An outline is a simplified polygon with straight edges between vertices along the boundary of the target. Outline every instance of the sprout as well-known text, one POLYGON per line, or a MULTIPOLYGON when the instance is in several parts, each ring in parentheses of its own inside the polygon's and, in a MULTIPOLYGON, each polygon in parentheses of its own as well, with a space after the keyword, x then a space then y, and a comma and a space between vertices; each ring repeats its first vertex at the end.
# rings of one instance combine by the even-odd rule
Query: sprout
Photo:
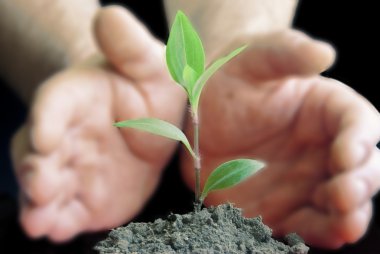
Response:
POLYGON ((226 56, 220 58, 215 61, 207 68, 205 68, 205 54, 201 39, 189 20, 182 11, 178 11, 170 31, 166 49, 166 61, 169 72, 176 83, 183 87, 187 95, 190 104, 194 129, 194 143, 192 148, 185 134, 177 127, 172 124, 159 119, 150 118, 136 119, 119 122, 114 124, 115 126, 132 128, 148 132, 182 142, 185 146, 193 158, 195 171, 195 193, 196 209, 200 207, 204 200, 211 191, 228 188, 236 185, 255 173, 264 167, 264 163, 256 160, 246 159, 238 159, 223 163, 212 172, 208 178, 202 191, 200 189, 200 175, 201 167, 199 145, 199 116, 198 109, 201 93, 206 83, 212 75, 226 63, 245 49, 246 45, 236 49, 226 56))

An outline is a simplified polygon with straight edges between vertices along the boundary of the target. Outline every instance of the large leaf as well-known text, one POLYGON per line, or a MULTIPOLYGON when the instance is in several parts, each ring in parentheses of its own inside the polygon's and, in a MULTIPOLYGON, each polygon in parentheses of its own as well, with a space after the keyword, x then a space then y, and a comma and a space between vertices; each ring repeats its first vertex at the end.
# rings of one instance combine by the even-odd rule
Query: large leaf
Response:
POLYGON ((243 46, 241 47, 236 49, 226 56, 220 58, 211 64, 203 73, 199 78, 195 84, 192 90, 192 92, 190 96, 190 103, 194 112, 197 112, 198 108, 199 101, 201 93, 206 83, 210 77, 226 63, 234 57, 236 56, 244 50, 247 46, 243 46))
POLYGON ((161 136, 175 140, 180 141, 184 144, 193 157, 194 153, 192 149, 188 140, 183 132, 179 128, 172 124, 168 122, 159 119, 151 118, 142 118, 140 119, 136 119, 123 121, 115 123, 114 126, 119 127, 127 127, 136 129, 144 131, 161 136))
POLYGON ((200 198, 202 202, 209 192, 216 190, 228 188, 236 185, 255 173, 264 167, 265 165, 263 162, 255 160, 247 159, 237 159, 224 163, 215 169, 210 175, 207 180, 200 198))
MULTIPOLYGON (((205 59, 205 55, 202 43, 197 33, 188 19, 182 11, 178 11, 170 31, 166 49, 166 60, 169 71, 175 81, 184 87, 188 92, 191 91, 191 87, 185 87, 189 84, 184 84, 183 75, 186 64, 193 69, 197 76, 195 80, 204 72, 205 59)), ((195 84, 191 84, 192 87, 195 84)))

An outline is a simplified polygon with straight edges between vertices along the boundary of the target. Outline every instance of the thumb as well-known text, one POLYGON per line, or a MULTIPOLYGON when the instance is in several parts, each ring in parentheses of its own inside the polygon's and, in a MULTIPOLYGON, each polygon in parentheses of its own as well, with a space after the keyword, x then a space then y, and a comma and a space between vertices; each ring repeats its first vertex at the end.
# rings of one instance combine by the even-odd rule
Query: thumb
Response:
POLYGON ((326 70, 332 65, 335 59, 335 50, 330 44, 320 41, 311 38, 302 32, 294 30, 283 30, 272 33, 259 36, 257 35, 249 40, 249 46, 244 54, 241 54, 240 59, 243 65, 249 68, 249 72, 256 78, 261 79, 266 79, 279 78, 283 76, 294 75, 314 75, 326 70))
POLYGON ((144 25, 138 21, 136 17, 124 8, 117 6, 106 7, 99 11, 95 20, 95 36, 100 48, 106 57, 113 65, 116 69, 131 79, 138 80, 151 77, 157 74, 165 66, 163 59, 164 53, 162 44, 152 36, 144 25))
POLYGON ((68 127, 72 120, 74 113, 78 111, 77 105, 66 99, 69 98, 74 98, 70 90, 63 86, 62 85, 67 77, 67 73, 61 73, 48 80, 43 84, 39 88, 36 92, 32 107, 30 113, 28 121, 29 129, 30 149, 35 152, 41 154, 48 154, 53 152, 61 143, 65 136, 68 127))

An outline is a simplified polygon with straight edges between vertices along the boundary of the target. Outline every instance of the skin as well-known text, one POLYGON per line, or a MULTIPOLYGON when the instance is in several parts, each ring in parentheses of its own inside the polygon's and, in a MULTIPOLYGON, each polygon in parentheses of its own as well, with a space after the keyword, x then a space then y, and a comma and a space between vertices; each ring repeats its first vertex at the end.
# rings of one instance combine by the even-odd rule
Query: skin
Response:
MULTIPOLYGON (((333 51, 329 47, 312 40, 297 32, 287 31, 243 41, 253 45, 228 65, 210 81, 202 100, 202 120, 201 147, 203 151, 204 174, 221 162, 236 157, 251 157, 265 160, 268 166, 256 177, 235 189, 211 195, 206 204, 211 204, 229 200, 244 208, 248 216, 262 213, 266 222, 275 228, 277 234, 296 230, 311 244, 327 247, 337 247, 344 243, 358 240, 365 231, 371 216, 370 201, 379 187, 378 156, 374 145, 379 138, 379 116, 372 106, 362 97, 339 82, 319 77, 318 73, 327 68, 333 61, 333 51), (365 181, 363 193, 357 185, 365 181), (280 209, 273 209, 274 204, 279 204, 280 209), (300 47, 300 42, 307 44, 300 47)), ((66 241, 82 232, 102 230, 117 226, 129 220, 137 214, 155 189, 162 170, 175 148, 175 143, 162 138, 131 131, 115 129, 112 125, 114 121, 140 117, 158 117, 180 126, 185 110, 185 97, 179 87, 173 84, 166 71, 162 44, 153 39, 131 15, 118 9, 107 8, 99 13, 95 28, 97 41, 108 63, 97 56, 49 79, 35 93, 29 120, 15 136, 12 147, 15 170, 21 189, 21 222, 26 232, 33 237, 46 236, 56 242, 66 241)), ((192 186, 192 163, 183 157, 183 173, 185 181, 192 186)), ((185 131, 192 133, 188 126, 185 131)), ((230 44, 240 44, 240 40, 230 44)))
POLYGON ((97 58, 63 72, 46 81, 37 91, 31 111, 29 122, 19 130, 13 141, 13 158, 16 174, 23 192, 21 200, 21 223, 27 233, 33 237, 46 236, 56 242, 66 241, 81 232, 109 229, 120 225, 136 216, 156 188, 163 168, 173 153, 176 146, 175 142, 167 139, 127 129, 120 130, 112 126, 113 122, 132 118, 153 117, 164 119, 177 125, 181 124, 186 104, 183 92, 170 78, 163 61, 164 51, 163 45, 152 37, 142 25, 132 14, 119 8, 107 8, 98 15, 95 29, 100 47, 113 64, 114 68, 97 58))
MULTIPOLYGON (((231 202, 242 208, 246 216, 262 215, 264 222, 274 229, 274 234, 280 236, 290 232, 296 232, 304 238, 308 244, 321 247, 337 248, 346 243, 353 243, 362 237, 366 231, 372 215, 371 197, 377 192, 380 186, 380 158, 376 144, 380 137, 380 121, 379 114, 369 102, 347 86, 335 80, 322 77, 317 75, 332 64, 334 57, 334 51, 329 45, 311 39, 299 32, 292 30, 285 30, 254 38, 254 43, 240 55, 229 63, 210 80, 201 99, 201 123, 200 146, 203 166, 202 179, 206 179, 210 171, 225 161, 237 158, 253 158, 265 161, 266 168, 245 182, 231 189, 212 193, 206 200, 206 205, 214 205, 225 202, 231 202)), ((193 188, 194 184, 194 174, 191 158, 183 152, 182 161, 182 173, 187 184, 193 188)), ((188 125, 185 132, 192 137, 192 127, 188 125)))
POLYGON ((278 30, 289 28, 293 19, 298 0, 235 0, 232 6, 230 0, 194 0, 190 1, 184 0, 164 0, 168 23, 170 23, 174 20, 177 10, 182 10, 188 16, 201 38, 206 52, 207 61, 209 62, 221 55, 230 52, 241 45, 235 45, 231 42, 236 42, 236 38, 246 37, 278 30), (223 49, 223 53, 219 52, 223 49))
POLYGON ((23 101, 29 105, 31 102, 36 88, 46 79, 55 73, 69 66, 82 62, 90 56, 98 51, 94 41, 91 27, 92 27, 93 18, 100 6, 97 0, 85 0, 81 1, 71 0, 59 1, 37 0, 30 1, 26 0, 0 1, 0 49, 1 53, 0 64, 0 75, 10 86, 23 101))

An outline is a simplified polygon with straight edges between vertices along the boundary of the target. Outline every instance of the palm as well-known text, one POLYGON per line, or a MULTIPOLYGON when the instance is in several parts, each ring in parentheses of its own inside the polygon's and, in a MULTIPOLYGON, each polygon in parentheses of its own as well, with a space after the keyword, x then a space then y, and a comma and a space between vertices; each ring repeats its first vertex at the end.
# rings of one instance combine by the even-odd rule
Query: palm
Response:
MULTIPOLYGON (((163 167, 173 152, 175 143, 163 138, 155 137, 129 130, 120 131, 111 124, 116 120, 146 117, 160 117, 176 124, 180 124, 183 105, 179 92, 166 75, 156 79, 154 84, 162 91, 158 92, 151 88, 151 83, 141 80, 138 85, 114 72, 99 66, 70 71, 49 81, 40 92, 39 104, 49 109, 37 116, 40 125, 34 126, 41 136, 41 141, 33 144, 24 143, 24 147, 17 147, 17 150, 27 150, 31 145, 35 151, 26 151, 28 158, 17 168, 21 168, 20 177, 31 167, 38 169, 33 183, 22 183, 29 186, 29 204, 23 208, 26 224, 43 223, 37 218, 31 218, 36 215, 41 219, 41 214, 48 213, 43 219, 46 233, 56 240, 65 239, 62 228, 71 228, 66 234, 70 235, 78 231, 98 230, 119 225, 135 216, 155 189, 163 167), (167 109, 168 105, 160 101, 165 100, 177 98, 178 114, 167 109), (48 114, 56 114, 60 112, 59 118, 49 118, 50 123, 43 122, 42 118, 46 118, 48 114), (49 177, 48 184, 40 182, 49 177), (48 166, 50 171, 45 171, 48 166), (63 133, 58 139, 54 139, 63 133), (62 101, 66 103, 57 104, 62 101)), ((27 157, 24 153, 17 157, 27 157)))
MULTIPOLYGON (((254 215, 263 214, 267 224, 275 225, 284 220, 284 216, 309 202, 312 192, 328 173, 328 151, 331 144, 331 140, 326 132, 324 109, 318 101, 324 102, 326 98, 313 98, 313 85, 318 80, 283 78, 278 80, 258 82, 253 87, 250 80, 238 80, 241 91, 236 91, 236 86, 232 83, 225 84, 217 81, 209 84, 209 89, 217 90, 223 86, 226 91, 228 85, 235 90, 226 93, 235 95, 240 101, 216 96, 222 104, 212 102, 202 110, 202 136, 208 139, 202 139, 201 145, 203 162, 206 167, 213 168, 219 164, 234 157, 246 157, 264 160, 267 164, 266 170, 245 184, 231 190, 214 194, 209 201, 221 199, 230 200, 243 207, 248 215, 254 215), (248 197, 256 202, 258 207, 247 207, 246 197, 241 196, 243 187, 248 197), (274 204, 282 209, 273 209, 274 204)), ((205 93, 205 100, 207 100, 207 93, 205 93)))
MULTIPOLYGON (((267 163, 266 169, 244 183, 231 189, 212 193, 206 201, 207 205, 230 201, 241 207, 248 216, 262 215, 265 223, 274 228, 275 233, 281 234, 294 231, 300 233, 309 243, 326 246, 339 246, 343 242, 356 240, 364 231, 368 221, 361 218, 361 226, 357 227, 353 222, 347 223, 347 218, 352 218, 347 204, 340 200, 341 196, 332 200, 324 199, 324 190, 330 188, 332 175, 346 167, 358 167, 358 154, 342 163, 342 153, 349 157, 352 153, 347 146, 346 150, 337 150, 337 142, 344 134, 345 128, 349 130, 348 119, 367 106, 366 102, 341 83, 313 75, 313 70, 305 68, 304 64, 312 54, 301 56, 296 54, 289 45, 284 45, 279 54, 280 59, 276 59, 276 51, 267 53, 272 48, 252 47, 234 60, 212 78, 205 89, 201 103, 201 138, 200 145, 203 167, 203 179, 218 165, 233 158, 244 157, 259 159, 267 163), (330 205, 342 210, 345 215, 329 214, 330 205), (312 231, 307 225, 313 220, 312 231), (350 234, 353 229, 357 234, 350 234), (289 59, 283 60, 284 55, 289 59)), ((194 179, 190 157, 184 156, 182 161, 185 180, 192 187, 194 179)), ((336 195, 336 185, 334 181, 332 196, 336 195)), ((191 136, 192 128, 188 125, 187 131, 191 136)), ((364 209, 369 215, 367 202, 364 209)), ((371 117, 375 116, 371 110, 371 117)))
MULTIPOLYGON (((46 236, 55 241, 65 241, 82 232, 108 229, 122 224, 136 216, 156 188, 163 168, 173 153, 176 143, 167 139, 132 130, 124 129, 120 130, 111 125, 116 121, 145 117, 156 117, 180 126, 185 108, 185 96, 180 87, 173 84, 165 68, 163 56, 163 45, 152 38, 131 15, 117 9, 104 10, 98 23, 99 29, 98 36, 114 68, 98 60, 73 68, 58 75, 47 81, 36 94, 31 114, 31 121, 19 131, 13 142, 14 164, 24 197, 21 202, 21 221, 28 234, 35 237, 46 236), (122 26, 123 31, 113 33, 127 37, 120 40, 113 40, 108 36, 101 34, 109 31, 108 27, 113 21, 122 26), (124 47, 125 43, 137 40, 127 52, 124 47), (123 55, 112 51, 123 48, 123 55), (124 31, 131 32, 131 36, 125 35, 124 31), (104 40, 111 40, 105 44, 104 40)), ((119 29, 115 25, 110 25, 113 29, 119 29)))

